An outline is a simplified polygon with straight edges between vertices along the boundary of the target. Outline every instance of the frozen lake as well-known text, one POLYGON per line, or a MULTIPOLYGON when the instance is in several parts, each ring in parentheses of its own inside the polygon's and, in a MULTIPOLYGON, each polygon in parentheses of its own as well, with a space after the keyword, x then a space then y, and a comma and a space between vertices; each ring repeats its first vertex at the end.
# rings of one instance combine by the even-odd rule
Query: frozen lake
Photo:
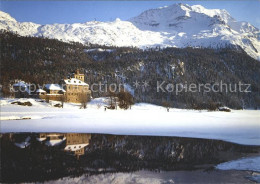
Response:
POLYGON ((242 144, 253 145, 260 145, 260 110, 233 110, 230 112, 223 112, 215 111, 213 112, 181 109, 172 108, 168 113, 164 107, 143 103, 134 105, 131 110, 104 110, 103 106, 107 103, 105 98, 98 98, 89 103, 87 109, 79 109, 80 105, 72 104, 65 104, 64 109, 51 106, 56 103, 48 104, 44 102, 39 102, 32 99, 21 99, 19 100, 29 101, 34 105, 30 106, 22 106, 10 104, 16 99, 1 99, 1 133, 14 132, 67 132, 90 133, 119 134, 117 135, 142 135, 169 136, 190 137, 201 138, 218 139, 242 144))

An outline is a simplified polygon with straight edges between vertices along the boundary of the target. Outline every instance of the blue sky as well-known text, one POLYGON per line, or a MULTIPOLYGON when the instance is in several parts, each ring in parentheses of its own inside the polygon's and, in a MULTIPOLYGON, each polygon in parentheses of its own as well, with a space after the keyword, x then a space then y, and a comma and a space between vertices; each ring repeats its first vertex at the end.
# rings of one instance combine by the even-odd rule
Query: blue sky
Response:
POLYGON ((8 13, 18 21, 22 22, 24 21, 28 21, 41 24, 66 23, 86 22, 91 20, 104 21, 111 21, 117 18, 125 20, 138 15, 145 10, 152 8, 155 8, 181 2, 191 5, 199 4, 207 8, 214 8, 225 9, 236 19, 240 21, 248 21, 260 29, 260 1, 218 1, 213 1, 0 1, 0 10, 8 13))

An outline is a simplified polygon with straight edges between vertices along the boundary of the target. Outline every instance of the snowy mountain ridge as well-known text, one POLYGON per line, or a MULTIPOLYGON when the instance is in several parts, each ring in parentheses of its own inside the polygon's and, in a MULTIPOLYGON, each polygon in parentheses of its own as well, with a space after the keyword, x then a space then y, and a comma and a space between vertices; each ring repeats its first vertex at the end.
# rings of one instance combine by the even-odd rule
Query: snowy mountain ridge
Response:
POLYGON ((226 10, 212 9, 207 9, 200 5, 196 5, 190 6, 186 4, 174 4, 170 6, 147 10, 136 17, 131 18, 127 21, 116 20, 111 22, 105 22, 91 21, 84 23, 62 24, 52 24, 42 25, 29 22, 18 22, 8 14, 0 11, 0 29, 15 32, 22 36, 40 36, 58 39, 67 42, 79 42, 84 44, 88 43, 111 46, 132 46, 141 48, 154 47, 158 46, 163 47, 176 47, 183 48, 188 46, 193 47, 225 48, 229 46, 240 47, 249 55, 254 58, 260 60, 260 30, 247 22, 240 22, 235 20, 226 10))

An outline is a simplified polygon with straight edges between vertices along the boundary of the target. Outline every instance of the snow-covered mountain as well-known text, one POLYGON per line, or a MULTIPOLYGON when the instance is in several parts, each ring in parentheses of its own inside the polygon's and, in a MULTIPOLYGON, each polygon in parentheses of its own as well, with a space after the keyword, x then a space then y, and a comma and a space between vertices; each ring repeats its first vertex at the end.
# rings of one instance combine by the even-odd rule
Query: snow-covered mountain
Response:
POLYGON ((42 25, 29 22, 18 22, 8 14, 0 11, 0 29, 15 32, 22 36, 40 36, 58 39, 67 42, 75 41, 85 44, 90 43, 103 45, 124 46, 133 46, 141 48, 160 46, 163 47, 208 47, 215 48, 231 46, 240 47, 251 56, 256 59, 260 60, 260 30, 247 22, 237 22, 226 10, 212 9, 207 9, 199 5, 190 6, 185 4, 173 4, 175 5, 148 10, 133 18, 127 21, 121 21, 119 18, 112 22, 104 22, 92 21, 84 23, 64 24, 56 24, 42 25))

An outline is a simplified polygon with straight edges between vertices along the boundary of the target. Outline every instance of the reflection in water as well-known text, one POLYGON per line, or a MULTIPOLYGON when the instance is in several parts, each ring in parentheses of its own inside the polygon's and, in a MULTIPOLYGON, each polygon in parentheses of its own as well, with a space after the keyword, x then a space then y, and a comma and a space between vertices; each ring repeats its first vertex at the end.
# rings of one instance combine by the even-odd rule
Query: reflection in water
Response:
POLYGON ((76 156, 84 155, 84 149, 89 143, 90 138, 91 140, 91 135, 89 134, 70 133, 67 133, 66 136, 67 137, 65 150, 68 151, 73 152, 76 156))
MULTIPOLYGON (((40 133, 37 137, 36 135, 36 140, 43 143, 48 146, 57 146, 64 145, 64 151, 68 152, 73 154, 79 158, 79 156, 84 155, 86 146, 88 146, 91 138, 91 134, 81 133, 40 133)), ((30 145, 31 137, 29 136, 25 138, 24 138, 22 134, 19 138, 19 133, 15 138, 15 145, 21 148, 25 148, 29 146, 30 145)))
POLYGON ((208 165, 214 164, 235 159, 249 153, 257 153, 260 148, 255 146, 246 146, 215 140, 198 139, 175 137, 132 136, 97 134, 75 133, 21 133, 11 134, 8 133, 4 134, 0 134, 1 158, 1 173, 0 182, 29 182, 46 181, 61 178, 66 176, 75 177, 85 174, 90 175, 111 172, 131 172, 144 169, 149 170, 186 170, 204 168, 208 165))

